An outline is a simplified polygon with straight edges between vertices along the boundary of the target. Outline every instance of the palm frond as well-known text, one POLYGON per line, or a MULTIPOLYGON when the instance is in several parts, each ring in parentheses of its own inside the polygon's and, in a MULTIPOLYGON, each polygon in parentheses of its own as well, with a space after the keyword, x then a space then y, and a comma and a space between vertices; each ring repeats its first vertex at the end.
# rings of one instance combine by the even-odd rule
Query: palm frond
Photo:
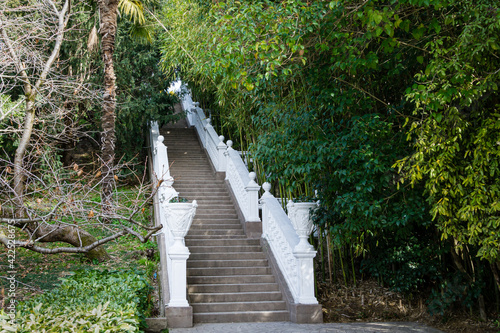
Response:
POLYGON ((145 23, 144 8, 142 1, 138 0, 120 0, 118 7, 120 12, 132 18, 134 24, 141 25, 145 23))
POLYGON ((131 37, 140 41, 146 41, 150 43, 152 43, 152 38, 154 30, 153 26, 151 25, 144 24, 142 25, 132 25, 129 30, 129 34, 131 37))

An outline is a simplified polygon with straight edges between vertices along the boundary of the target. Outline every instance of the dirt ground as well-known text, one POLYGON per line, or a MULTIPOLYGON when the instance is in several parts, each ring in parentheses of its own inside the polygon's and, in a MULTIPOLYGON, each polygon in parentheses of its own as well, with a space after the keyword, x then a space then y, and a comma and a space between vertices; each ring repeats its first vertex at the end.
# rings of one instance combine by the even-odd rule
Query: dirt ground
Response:
POLYGON ((356 288, 337 284, 323 283, 318 283, 318 300, 323 307, 324 322, 338 322, 342 323, 355 322, 400 321, 420 322, 448 333, 500 333, 499 314, 489 310, 487 322, 482 322, 477 314, 461 309, 455 309, 446 316, 432 316, 428 313, 425 300, 421 298, 415 298, 411 301, 406 297, 381 286, 374 280, 358 281, 356 288))

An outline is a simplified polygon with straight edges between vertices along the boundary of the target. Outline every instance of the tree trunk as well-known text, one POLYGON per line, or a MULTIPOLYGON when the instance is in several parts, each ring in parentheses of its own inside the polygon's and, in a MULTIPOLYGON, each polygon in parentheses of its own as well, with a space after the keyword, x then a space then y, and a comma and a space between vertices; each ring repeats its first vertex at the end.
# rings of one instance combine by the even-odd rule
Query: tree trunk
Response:
MULTIPOLYGON (((84 230, 74 226, 44 224, 38 225, 34 231, 33 236, 36 238, 44 237, 39 240, 41 242, 63 242, 78 247, 83 247, 91 244, 97 241, 96 238, 84 230)), ((111 258, 103 246, 98 246, 85 254, 85 256, 90 259, 96 259, 101 262, 111 258)))
POLYGON ((35 96, 32 97, 30 84, 25 84, 26 96, 26 112, 24 120, 24 126, 23 133, 16 151, 14 159, 14 175, 13 180, 16 205, 19 209, 15 212, 17 217, 22 217, 24 213, 23 205, 24 187, 24 176, 25 178, 23 163, 24 158, 31 136, 35 119, 35 107, 34 102, 35 96))
POLYGON ((117 28, 117 20, 118 0, 99 0, 100 26, 101 44, 104 67, 104 89, 101 124, 102 129, 101 140, 101 147, 102 155, 101 168, 102 178, 101 201, 106 212, 111 212, 113 204, 114 177, 113 173, 115 140, 115 111, 116 105, 115 76, 113 64, 113 58, 117 28))

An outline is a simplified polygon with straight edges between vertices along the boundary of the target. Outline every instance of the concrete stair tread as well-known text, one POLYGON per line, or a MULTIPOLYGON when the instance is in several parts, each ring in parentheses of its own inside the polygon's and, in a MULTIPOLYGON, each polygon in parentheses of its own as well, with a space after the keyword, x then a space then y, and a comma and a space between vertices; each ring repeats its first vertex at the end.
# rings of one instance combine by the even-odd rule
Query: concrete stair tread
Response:
POLYGON ((287 321, 289 320, 289 313, 285 310, 278 310, 274 311, 252 311, 230 312, 195 313, 193 315, 193 323, 213 323, 236 322, 264 322, 287 321))

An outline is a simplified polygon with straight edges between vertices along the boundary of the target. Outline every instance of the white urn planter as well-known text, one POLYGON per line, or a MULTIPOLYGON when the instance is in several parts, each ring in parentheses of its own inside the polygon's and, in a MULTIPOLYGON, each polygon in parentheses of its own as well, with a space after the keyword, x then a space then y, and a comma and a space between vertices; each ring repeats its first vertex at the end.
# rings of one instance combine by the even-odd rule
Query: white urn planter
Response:
POLYGON ((195 199, 192 203, 164 203, 163 206, 165 212, 167 225, 173 236, 174 242, 168 252, 180 253, 178 252, 189 252, 184 242, 184 238, 189 230, 196 212, 197 202, 195 199))
POLYGON ((288 216, 291 221, 293 226, 299 237, 299 242, 295 249, 296 250, 310 250, 314 247, 308 243, 308 238, 311 233, 313 229, 313 223, 311 217, 311 210, 317 207, 317 204, 314 202, 297 202, 289 201, 288 205, 287 203, 288 216))

